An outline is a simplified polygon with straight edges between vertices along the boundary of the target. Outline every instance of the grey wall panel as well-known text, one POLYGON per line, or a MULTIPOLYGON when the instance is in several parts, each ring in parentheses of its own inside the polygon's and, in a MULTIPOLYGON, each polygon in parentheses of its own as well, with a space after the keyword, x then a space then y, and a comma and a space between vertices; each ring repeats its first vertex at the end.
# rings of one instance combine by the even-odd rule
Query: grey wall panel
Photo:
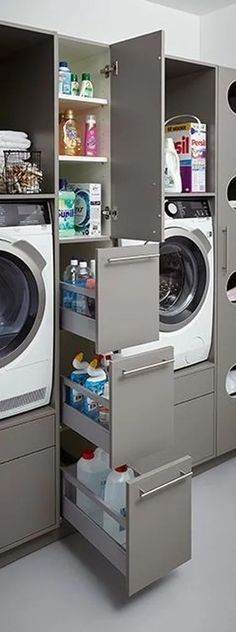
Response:
POLYGON ((39 450, 55 445, 55 416, 52 416, 33 421, 1 430, 1 423, 0 426, 0 464, 39 450))
POLYGON ((1 509, 0 532, 0 550, 14 543, 18 544, 23 539, 29 536, 47 528, 56 523, 55 498, 55 448, 50 448, 0 465, 0 501, 1 509))
POLYGON ((183 454, 189 454, 192 458, 194 466, 199 462, 206 460, 214 455, 214 395, 211 394, 174 406, 174 426, 176 454, 180 454, 181 449, 183 454))
POLYGON ((216 385, 217 401, 217 453, 221 454, 236 447, 236 399, 230 397, 226 391, 225 383, 228 370, 236 364, 236 304, 230 304, 226 294, 226 286, 230 274, 236 270, 236 210, 232 209, 227 200, 227 189, 229 182, 236 174, 236 145, 233 139, 236 138, 236 115, 229 106, 227 95, 229 87, 236 79, 236 69, 219 68, 219 128, 218 133, 219 137, 218 146, 218 260, 217 277, 218 281, 217 296, 218 329, 217 366, 217 381, 216 385))
POLYGON ((112 45, 111 50, 112 63, 118 61, 119 69, 118 76, 112 76, 111 83, 111 189, 112 208, 118 208, 118 219, 112 221, 111 235, 115 238, 128 238, 160 241, 162 229, 163 167, 162 157, 164 110, 164 66, 163 33, 159 31, 112 45))

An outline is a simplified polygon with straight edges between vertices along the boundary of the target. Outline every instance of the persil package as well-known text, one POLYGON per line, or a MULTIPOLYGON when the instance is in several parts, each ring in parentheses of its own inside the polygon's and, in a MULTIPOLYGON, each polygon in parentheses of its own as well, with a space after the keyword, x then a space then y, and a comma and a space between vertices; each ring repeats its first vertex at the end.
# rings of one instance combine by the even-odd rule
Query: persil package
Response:
POLYGON ((165 128, 167 136, 172 137, 180 160, 180 166, 183 192, 206 192, 206 124, 191 122, 186 122, 186 123, 170 125, 165 128))

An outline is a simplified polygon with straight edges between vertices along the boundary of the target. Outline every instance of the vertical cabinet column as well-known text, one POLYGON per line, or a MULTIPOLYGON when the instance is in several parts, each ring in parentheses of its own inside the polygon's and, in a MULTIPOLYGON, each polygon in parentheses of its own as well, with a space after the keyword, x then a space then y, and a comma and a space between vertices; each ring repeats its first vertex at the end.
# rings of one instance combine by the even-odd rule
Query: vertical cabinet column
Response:
POLYGON ((236 70, 219 68, 218 100, 219 104, 218 117, 218 248, 216 275, 217 273, 217 318, 218 322, 217 337, 217 365, 216 386, 217 408, 217 453, 222 454, 236 447, 236 281, 236 249, 235 245, 236 237, 236 207, 236 201, 236 153, 236 145, 234 141, 236 137, 236 70))

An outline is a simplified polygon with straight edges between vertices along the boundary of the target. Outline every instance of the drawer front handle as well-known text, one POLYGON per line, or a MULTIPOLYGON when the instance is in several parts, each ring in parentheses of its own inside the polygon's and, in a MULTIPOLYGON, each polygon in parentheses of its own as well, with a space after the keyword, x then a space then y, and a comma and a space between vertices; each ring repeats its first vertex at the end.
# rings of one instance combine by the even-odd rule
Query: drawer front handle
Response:
POLYGON ((121 263, 119 262, 138 261, 143 260, 156 259, 160 257, 160 254, 158 253, 154 254, 149 254, 126 256, 114 258, 108 258, 107 262, 110 264, 121 263))
POLYGON ((229 264, 229 229, 227 225, 226 227, 222 229, 222 232, 225 236, 225 261, 222 266, 222 270, 226 273, 224 274, 228 274, 229 264))
POLYGON ((132 375, 154 370, 161 367, 165 366, 174 362, 174 358, 172 358, 168 360, 164 359, 160 362, 153 364, 129 370, 122 370, 122 373, 123 377, 131 376, 132 375))
POLYGON ((179 484, 183 482, 185 480, 191 477, 192 477, 192 472, 186 473, 185 473, 181 471, 179 477, 161 485, 148 491, 145 491, 141 489, 139 491, 140 495, 140 499, 143 499, 149 497, 158 493, 164 490, 179 484))

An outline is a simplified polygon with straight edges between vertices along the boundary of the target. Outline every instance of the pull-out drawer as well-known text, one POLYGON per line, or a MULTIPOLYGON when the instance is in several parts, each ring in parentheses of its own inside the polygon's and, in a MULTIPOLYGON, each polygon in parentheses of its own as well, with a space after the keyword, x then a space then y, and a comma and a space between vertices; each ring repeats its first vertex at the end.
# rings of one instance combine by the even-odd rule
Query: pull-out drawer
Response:
POLYGON ((134 462, 138 459, 154 452, 169 449, 174 442, 173 395, 174 380, 173 375, 173 347, 169 347, 128 357, 116 355, 110 364, 110 401, 93 393, 85 388, 67 378, 63 378, 63 391, 62 422, 96 445, 110 453, 110 466, 115 467, 123 463, 134 462), (68 391, 71 387, 82 396, 91 398, 101 406, 109 407, 110 413, 109 425, 105 426, 77 409, 68 404, 68 391), (148 418, 148 428, 146 423, 148 418))
POLYGON ((159 336, 159 243, 150 245, 100 249, 96 251, 96 286, 95 290, 77 287, 67 283, 61 282, 61 328, 95 342, 97 353, 104 353, 157 340, 159 336), (71 292, 72 300, 68 300, 68 292, 71 292), (78 296, 83 296, 82 307, 78 296))
POLYGON ((136 476, 126 484, 126 510, 119 514, 76 479, 76 464, 63 469, 63 516, 111 562, 126 577, 128 594, 131 595, 144 588, 191 558, 191 457, 185 457, 143 474, 135 472, 136 476), (80 493, 87 498, 88 506, 81 509, 79 498, 80 493))

